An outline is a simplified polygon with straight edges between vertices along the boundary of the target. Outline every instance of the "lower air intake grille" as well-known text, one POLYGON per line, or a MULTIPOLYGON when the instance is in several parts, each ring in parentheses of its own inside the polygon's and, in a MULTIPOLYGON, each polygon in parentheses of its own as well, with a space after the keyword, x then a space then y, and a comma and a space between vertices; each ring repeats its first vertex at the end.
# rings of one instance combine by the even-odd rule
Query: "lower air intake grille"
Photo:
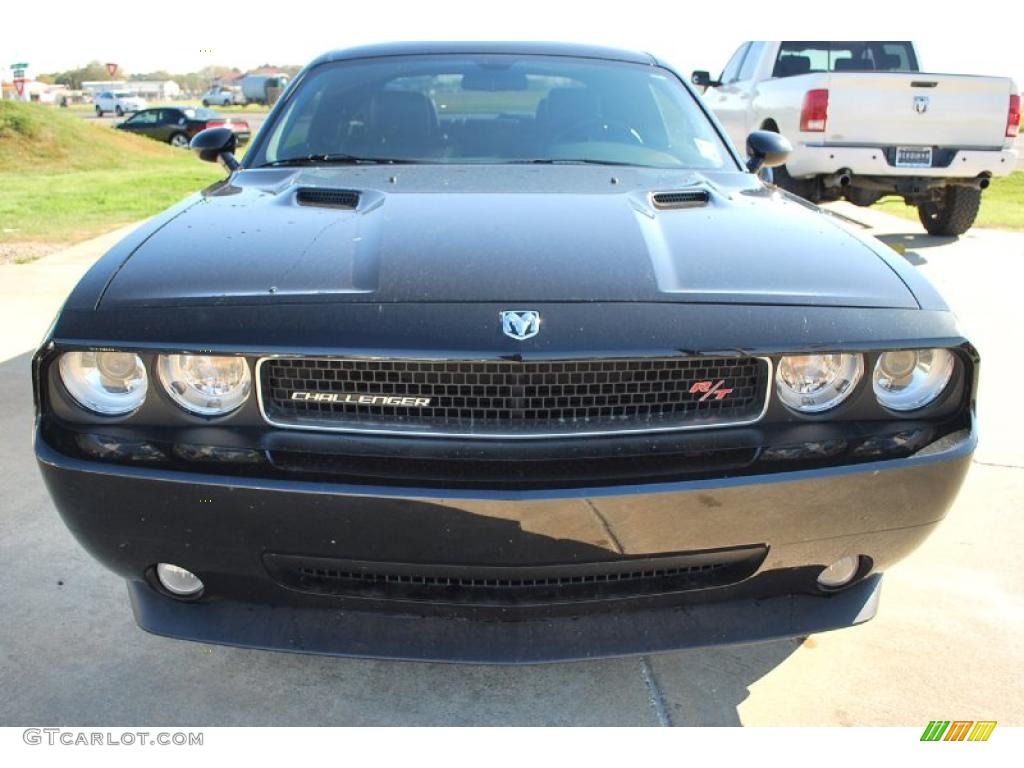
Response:
POLYGON ((264 562, 271 575, 285 586, 305 592, 362 598, 484 605, 546 604, 643 596, 727 585, 744 579, 755 573, 768 549, 761 545, 734 549, 564 565, 510 566, 427 565, 371 562, 272 554, 264 555, 264 562))
POLYGON ((258 383, 265 417, 275 425, 368 432, 391 431, 444 435, 508 437, 587 434, 721 426, 755 422, 764 410, 770 375, 769 362, 753 357, 691 358, 682 357, 538 362, 367 360, 320 358, 268 358, 260 361, 258 383))

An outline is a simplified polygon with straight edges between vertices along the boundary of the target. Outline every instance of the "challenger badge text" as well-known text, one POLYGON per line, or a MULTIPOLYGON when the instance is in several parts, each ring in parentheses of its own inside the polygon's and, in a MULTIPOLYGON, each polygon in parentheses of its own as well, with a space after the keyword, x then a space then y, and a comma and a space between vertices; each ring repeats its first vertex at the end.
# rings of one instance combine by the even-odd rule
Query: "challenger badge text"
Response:
POLYGON ((291 399, 296 401, 321 402, 356 405, 412 407, 420 408, 429 406, 431 398, 404 396, 376 395, 339 393, 323 393, 298 391, 292 393, 291 399))

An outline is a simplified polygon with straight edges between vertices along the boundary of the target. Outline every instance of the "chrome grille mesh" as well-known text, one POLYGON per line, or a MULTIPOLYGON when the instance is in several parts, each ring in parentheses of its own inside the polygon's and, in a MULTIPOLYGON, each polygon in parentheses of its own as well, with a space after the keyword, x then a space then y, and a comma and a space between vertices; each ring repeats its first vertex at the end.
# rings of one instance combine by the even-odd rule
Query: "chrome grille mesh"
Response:
POLYGON ((770 366, 765 359, 746 357, 648 358, 565 361, 473 361, 369 360, 322 358, 268 358, 261 361, 259 380, 262 407, 269 421, 284 426, 365 431, 410 431, 436 434, 529 436, 535 434, 568 434, 665 429, 744 423, 758 419, 764 409, 770 366), (420 399, 417 406, 380 402, 353 403, 353 395, 420 399), (337 396, 344 399, 314 399, 304 394, 337 396))

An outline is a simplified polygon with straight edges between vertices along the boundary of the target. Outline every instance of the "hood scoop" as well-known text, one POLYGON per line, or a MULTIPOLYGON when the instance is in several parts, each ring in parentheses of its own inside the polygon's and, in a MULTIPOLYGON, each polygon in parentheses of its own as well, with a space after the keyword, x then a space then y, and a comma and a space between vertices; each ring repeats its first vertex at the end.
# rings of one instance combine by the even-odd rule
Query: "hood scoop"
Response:
POLYGON ((298 188, 296 199, 298 205, 353 210, 359 205, 360 196, 358 192, 350 190, 310 187, 298 188))
POLYGON ((651 202, 656 209, 664 210, 703 207, 708 204, 710 197, 709 192, 705 189, 690 189, 686 190, 660 192, 651 194, 651 202))

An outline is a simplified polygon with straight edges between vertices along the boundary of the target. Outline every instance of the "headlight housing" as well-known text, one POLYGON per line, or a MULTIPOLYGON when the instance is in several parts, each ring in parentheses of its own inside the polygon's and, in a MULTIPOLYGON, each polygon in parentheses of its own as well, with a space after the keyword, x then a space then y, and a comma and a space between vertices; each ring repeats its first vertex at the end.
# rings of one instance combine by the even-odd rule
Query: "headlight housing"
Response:
POLYGON ((916 410, 933 402, 946 388, 953 374, 955 359, 952 353, 945 349, 935 348, 931 349, 889 351, 880 355, 873 372, 873 389, 879 403, 889 409, 902 412, 916 410))
POLYGON ((138 355, 130 352, 93 350, 64 352, 59 359, 59 373, 64 386, 73 399, 82 407, 95 413, 108 416, 120 416, 132 413, 143 404, 148 388, 148 377, 145 366, 138 355))
POLYGON ((836 353, 830 354, 793 355, 781 357, 776 374, 776 391, 779 398, 784 404, 796 411, 804 413, 819 413, 836 407, 852 393, 863 374, 864 368, 863 356, 858 353, 836 353))
POLYGON ((222 416, 237 410, 248 399, 251 388, 251 378, 247 361, 242 356, 183 355, 162 355, 158 358, 157 369, 160 380, 168 394, 180 407, 194 414, 204 416, 222 416))

